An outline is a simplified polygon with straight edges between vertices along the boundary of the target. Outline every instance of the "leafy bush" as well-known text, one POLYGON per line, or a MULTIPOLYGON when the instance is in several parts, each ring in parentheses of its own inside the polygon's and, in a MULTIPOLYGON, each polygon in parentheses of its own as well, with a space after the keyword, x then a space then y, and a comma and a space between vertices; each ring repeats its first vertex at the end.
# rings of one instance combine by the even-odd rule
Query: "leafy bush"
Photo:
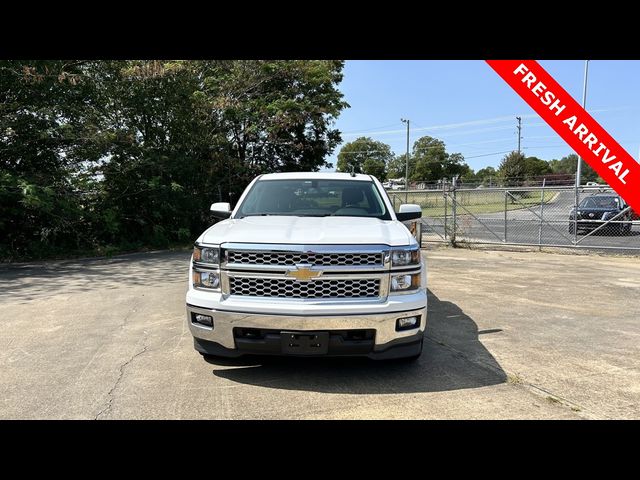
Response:
POLYGON ((189 243, 212 222, 207 206, 214 201, 235 201, 249 182, 259 173, 283 171, 312 171, 331 166, 324 161, 342 139, 332 124, 346 104, 336 86, 342 81, 342 61, 54 61, 7 61, 0 62, 0 260, 9 261, 70 255, 89 251, 106 254, 145 247, 162 248, 179 243, 189 243))

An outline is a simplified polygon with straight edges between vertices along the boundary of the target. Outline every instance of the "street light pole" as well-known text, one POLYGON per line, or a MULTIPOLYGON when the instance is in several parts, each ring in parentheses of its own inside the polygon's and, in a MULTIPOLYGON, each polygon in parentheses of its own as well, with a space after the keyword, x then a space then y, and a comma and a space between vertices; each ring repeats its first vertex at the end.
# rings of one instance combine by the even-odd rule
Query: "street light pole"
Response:
POLYGON ((409 151, 409 145, 410 141, 409 137, 410 133, 410 120, 406 119, 401 119, 401 122, 408 124, 407 125, 406 152, 405 177, 405 203, 408 203, 408 191, 409 187, 408 182, 408 173, 409 151))
MULTIPOLYGON (((580 201, 579 194, 579 190, 581 182, 582 159, 579 155, 577 162, 576 172, 575 187, 575 200, 574 223, 574 243, 577 244, 578 226, 577 214, 579 201, 580 201)), ((586 109, 587 84, 588 78, 588 70, 589 60, 585 60, 584 76, 583 87, 583 92, 582 105, 583 109, 586 109)))
POLYGON ((517 116, 516 118, 518 122, 518 127, 517 125, 518 133, 518 153, 520 156, 521 152, 521 117, 517 116))

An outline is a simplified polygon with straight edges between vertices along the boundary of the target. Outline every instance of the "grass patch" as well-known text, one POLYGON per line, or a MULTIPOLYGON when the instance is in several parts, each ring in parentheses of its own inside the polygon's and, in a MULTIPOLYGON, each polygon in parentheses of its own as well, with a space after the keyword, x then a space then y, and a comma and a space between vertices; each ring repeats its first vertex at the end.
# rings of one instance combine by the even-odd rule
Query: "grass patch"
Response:
MULTIPOLYGON (((491 191, 479 190, 457 192, 458 215, 464 215, 470 212, 474 214, 480 214, 504 212, 505 206, 505 193, 501 191, 491 191)), ((448 216, 452 214, 452 200, 444 197, 441 192, 432 192, 427 191, 410 193, 405 203, 415 203, 421 206, 424 216, 437 217, 445 216, 445 210, 448 216)), ((511 193, 517 198, 508 197, 506 207, 508 211, 537 206, 541 204, 541 191, 530 190, 532 191, 515 191, 511 193)), ((548 203, 557 197, 557 191, 545 191, 542 203, 548 203)), ((405 195, 400 194, 390 196, 396 208, 405 201, 405 195)))

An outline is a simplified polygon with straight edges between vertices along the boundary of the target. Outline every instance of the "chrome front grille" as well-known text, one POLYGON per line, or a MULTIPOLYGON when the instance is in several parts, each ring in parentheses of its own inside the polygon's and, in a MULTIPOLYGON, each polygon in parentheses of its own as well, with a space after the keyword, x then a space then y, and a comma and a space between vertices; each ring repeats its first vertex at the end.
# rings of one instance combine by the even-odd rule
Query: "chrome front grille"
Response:
POLYGON ((383 263, 382 253, 323 253, 301 252, 269 252, 230 250, 227 252, 228 258, 228 263, 247 265, 274 265, 293 266, 299 264, 309 264, 315 266, 363 266, 380 267, 383 263))
POLYGON ((367 298, 378 297, 380 293, 380 279, 325 279, 306 282, 301 282, 292 279, 240 277, 229 277, 230 294, 235 295, 262 297, 297 298, 301 299, 312 298, 367 298))

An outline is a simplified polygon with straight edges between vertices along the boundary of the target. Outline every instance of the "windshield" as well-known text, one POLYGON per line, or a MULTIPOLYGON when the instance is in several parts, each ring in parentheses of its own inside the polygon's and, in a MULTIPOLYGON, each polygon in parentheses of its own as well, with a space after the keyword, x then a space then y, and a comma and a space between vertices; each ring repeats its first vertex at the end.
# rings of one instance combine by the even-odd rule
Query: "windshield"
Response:
POLYGON ((267 180, 257 181, 251 189, 237 211, 236 218, 261 215, 314 216, 337 216, 372 217, 391 221, 391 216, 374 183, 369 181, 331 180, 300 180, 267 180))
POLYGON ((618 208, 619 204, 619 201, 617 197, 590 197, 583 200, 580 204, 580 208, 612 208, 618 208))

